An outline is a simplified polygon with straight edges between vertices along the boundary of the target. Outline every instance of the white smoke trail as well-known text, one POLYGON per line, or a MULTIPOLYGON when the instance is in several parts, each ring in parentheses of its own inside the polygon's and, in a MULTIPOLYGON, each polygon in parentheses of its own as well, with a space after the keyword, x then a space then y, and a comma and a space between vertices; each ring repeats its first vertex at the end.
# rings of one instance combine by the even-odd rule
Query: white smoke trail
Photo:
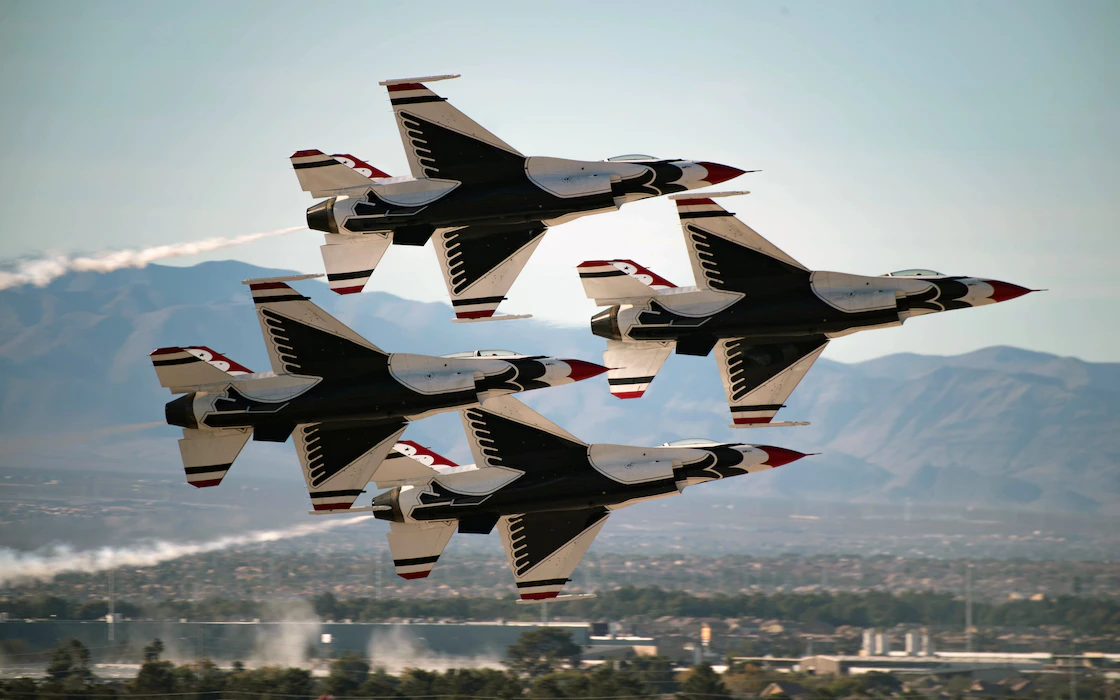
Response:
POLYGON ((12 270, 0 270, 0 290, 27 284, 43 287, 59 277, 71 271, 91 271, 104 273, 128 267, 142 268, 157 260, 168 258, 199 254, 229 247, 241 245, 265 238, 282 235, 305 229, 307 227, 289 227, 272 231, 254 233, 231 238, 219 237, 136 250, 111 251, 84 257, 72 257, 64 255, 57 255, 18 262, 12 270))
POLYGON ((0 548, 0 584, 30 580, 48 580, 61 573, 76 572, 90 573, 108 570, 123 566, 146 567, 183 557, 253 544, 272 542, 316 534, 370 520, 373 516, 364 516, 305 524, 286 529, 257 531, 241 535, 224 537, 207 542, 181 543, 158 541, 132 547, 117 548, 107 547, 93 550, 75 551, 67 545, 56 545, 33 552, 22 552, 8 548, 0 548))

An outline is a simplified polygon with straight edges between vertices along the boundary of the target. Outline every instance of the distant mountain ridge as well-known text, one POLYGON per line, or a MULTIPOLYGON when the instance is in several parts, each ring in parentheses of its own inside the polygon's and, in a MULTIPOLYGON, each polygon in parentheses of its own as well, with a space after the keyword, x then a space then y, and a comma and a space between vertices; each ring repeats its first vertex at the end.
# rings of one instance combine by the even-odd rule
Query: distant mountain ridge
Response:
MULTIPOLYGON (((1108 513, 1120 511, 1120 363, 1091 363, 1008 347, 995 347, 953 357, 899 354, 851 365, 821 359, 791 398, 784 417, 813 422, 808 428, 732 430, 717 371, 711 358, 673 357, 642 400, 622 402, 609 396, 602 378, 525 395, 526 401, 582 439, 649 445, 689 436, 780 445, 820 455, 768 473, 726 483, 726 492, 788 498, 875 502, 884 500, 1047 508, 1108 513)), ((163 267, 67 275, 42 288, 26 286, 0 291, 0 467, 70 464, 164 474, 178 465, 174 428, 142 426, 163 420, 162 406, 171 396, 158 386, 146 355, 160 345, 207 344, 253 369, 269 368, 259 329, 243 279, 286 273, 235 262, 210 262, 191 267, 163 267)), ((560 328, 532 320, 502 323, 454 324, 447 304, 413 302, 382 293, 336 297, 319 281, 296 283, 318 303, 386 350, 439 354, 490 347, 599 360, 602 342, 585 329, 560 328)), ((298 466, 290 445, 249 446, 234 470, 298 479, 298 466)), ((407 433, 456 459, 470 461, 456 415, 419 421, 407 433)))

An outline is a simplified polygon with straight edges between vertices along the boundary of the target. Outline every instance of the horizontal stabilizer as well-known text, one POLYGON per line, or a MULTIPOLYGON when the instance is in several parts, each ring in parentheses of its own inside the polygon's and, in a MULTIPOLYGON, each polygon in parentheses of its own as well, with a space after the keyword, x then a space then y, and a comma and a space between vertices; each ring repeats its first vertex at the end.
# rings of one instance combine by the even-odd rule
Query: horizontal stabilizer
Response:
POLYGON ((610 390, 615 397, 622 399, 641 398, 674 348, 674 342, 628 342, 607 340, 607 350, 603 353, 604 365, 608 367, 607 377, 610 390))
POLYGON ((229 381, 234 376, 251 374, 251 370, 205 346, 178 347, 178 346, 155 349, 149 355, 162 387, 168 388, 174 393, 185 393, 198 386, 229 381))
POLYGON ((239 429, 205 430, 183 429, 183 438, 178 441, 187 481, 191 486, 200 487, 218 486, 252 434, 251 428, 239 429))
POLYGON ((316 197, 330 196, 352 188, 368 188, 371 184, 369 178, 335 158, 317 150, 302 150, 293 154, 290 158, 302 190, 310 193, 316 197))
POLYGON ((633 298, 645 298, 655 295, 663 289, 676 288, 674 284, 634 261, 633 260, 612 260, 586 261, 579 265, 577 269, 587 297, 595 300, 599 306, 609 305, 617 300, 633 298))
POLYGON ((456 521, 433 521, 421 523, 390 523, 390 531, 387 536, 397 575, 406 579, 414 579, 427 578, 457 527, 456 521))
POLYGON ((361 292, 392 242, 392 234, 388 232, 379 232, 359 235, 345 234, 328 234, 324 235, 325 245, 320 247, 330 289, 339 294, 349 294, 361 292))

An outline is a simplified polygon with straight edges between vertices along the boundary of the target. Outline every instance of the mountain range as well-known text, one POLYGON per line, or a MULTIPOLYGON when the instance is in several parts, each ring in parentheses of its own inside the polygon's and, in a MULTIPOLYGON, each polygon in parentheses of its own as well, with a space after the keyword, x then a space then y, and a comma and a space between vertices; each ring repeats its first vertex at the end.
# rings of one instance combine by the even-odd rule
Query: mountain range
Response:
MULTIPOLYGON (((812 422, 804 428, 733 430, 714 361, 710 358, 672 356, 642 400, 620 401, 609 395, 603 377, 523 395, 526 402, 577 436, 589 441, 652 445, 689 436, 775 445, 819 454, 774 471, 720 484, 721 494, 824 501, 920 503, 1042 509, 1083 513, 1120 514, 1120 363, 1093 363, 1008 347, 993 347, 958 356, 892 355, 852 365, 821 359, 789 400, 781 418, 812 422)), ((166 475, 180 469, 175 429, 162 425, 164 403, 172 397, 157 382, 146 355, 160 345, 205 344, 258 371, 269 366, 244 279, 288 273, 226 260, 187 267, 152 266, 105 273, 71 273, 44 287, 23 286, 0 291, 0 469, 77 469, 166 475)), ((560 327, 533 320, 453 325, 447 304, 416 302, 377 292, 339 298, 317 280, 295 283, 317 303, 387 351, 441 354, 484 347, 601 361, 602 342, 585 328, 560 327)), ((249 444, 230 476, 299 481, 298 462, 290 445, 249 444)), ((457 461, 471 461, 456 414, 419 421, 406 434, 457 461)))

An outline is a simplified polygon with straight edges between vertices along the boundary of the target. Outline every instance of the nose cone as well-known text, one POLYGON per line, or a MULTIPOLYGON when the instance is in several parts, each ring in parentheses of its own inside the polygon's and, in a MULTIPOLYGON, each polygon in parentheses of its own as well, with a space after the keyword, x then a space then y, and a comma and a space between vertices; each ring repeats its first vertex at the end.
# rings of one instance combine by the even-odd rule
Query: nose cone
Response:
POLYGON ((768 459, 763 463, 773 467, 778 467, 800 459, 809 455, 795 451, 779 447, 760 445, 755 445, 756 448, 765 451, 768 455, 768 459))
POLYGON ((574 382, 599 375, 607 371, 607 368, 596 364, 580 360, 572 359, 563 359, 562 362, 566 363, 570 368, 569 378, 574 382))
POLYGON ((995 280, 981 280, 993 288, 993 292, 989 298, 994 302, 1000 302, 1020 297, 1031 292, 1036 290, 1026 288, 1013 284, 995 280))
POLYGON ((718 184, 734 178, 745 173, 746 171, 733 167, 725 165, 708 162, 698 162, 697 164, 705 168, 708 174, 702 180, 712 185, 718 184))

